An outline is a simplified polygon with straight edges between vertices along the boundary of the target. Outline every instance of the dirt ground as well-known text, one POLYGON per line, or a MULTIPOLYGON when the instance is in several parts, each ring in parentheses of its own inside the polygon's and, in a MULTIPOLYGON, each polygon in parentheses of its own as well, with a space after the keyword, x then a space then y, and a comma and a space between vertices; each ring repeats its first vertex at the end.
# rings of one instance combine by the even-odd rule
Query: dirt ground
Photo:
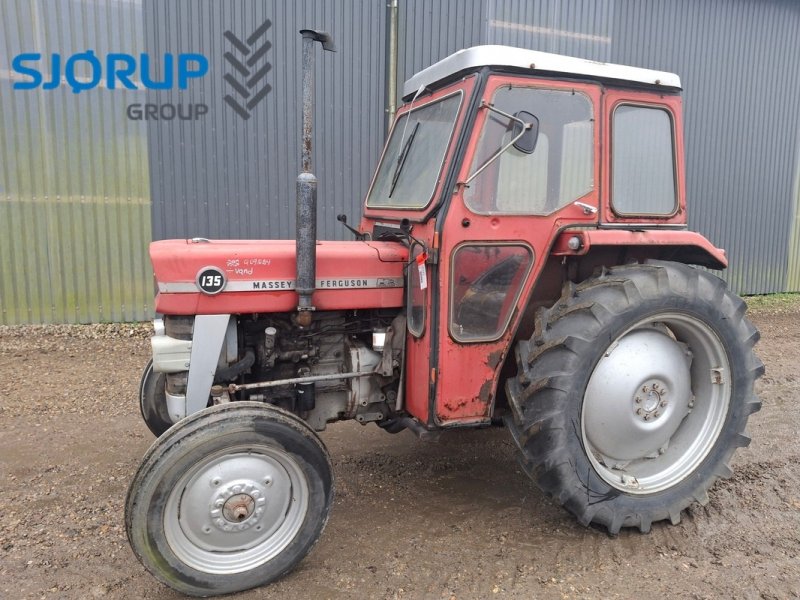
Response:
MULTIPOLYGON (((757 387, 764 406, 750 421, 753 444, 736 455, 734 476, 713 486, 707 507, 692 506, 678 526, 657 524, 647 536, 629 530, 616 537, 577 524, 570 515, 544 497, 519 470, 508 434, 501 429, 447 434, 436 443, 418 441, 409 431, 394 436, 349 422, 332 426, 322 435, 334 458, 337 486, 334 512, 319 544, 294 572, 271 586, 238 595, 241 599, 374 598, 628 598, 677 596, 691 598, 787 598, 800 596, 800 433, 800 301, 750 311, 763 336, 757 350, 768 371, 757 387)), ((144 326, 90 326, 0 327, 0 380, 4 394, 0 407, 0 598, 175 598, 180 596, 156 582, 140 565, 128 547, 123 524, 123 507, 127 485, 153 438, 140 419, 136 397, 140 371, 148 358, 148 329, 144 326)))

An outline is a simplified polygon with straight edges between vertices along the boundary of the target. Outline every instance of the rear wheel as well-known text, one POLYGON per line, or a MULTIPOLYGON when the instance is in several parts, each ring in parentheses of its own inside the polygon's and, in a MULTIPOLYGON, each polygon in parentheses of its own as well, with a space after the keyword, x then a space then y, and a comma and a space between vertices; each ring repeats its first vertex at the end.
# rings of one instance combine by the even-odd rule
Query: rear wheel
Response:
POLYGON ((239 402, 210 407, 180 422, 151 446, 130 486, 126 506, 126 530, 132 548, 143 565, 159 580, 182 593, 199 596, 233 593, 268 583, 290 571, 309 551, 319 537, 328 518, 333 492, 333 475, 327 450, 312 429, 295 415, 267 404, 239 402))
POLYGON ((537 484, 577 516, 583 524, 598 523, 615 533, 627 525, 648 531, 652 522, 665 519, 678 523, 681 511, 693 501, 708 502, 707 490, 717 478, 730 475, 729 461, 736 448, 750 443, 744 429, 749 415, 761 407, 752 390, 764 367, 751 351, 759 334, 744 316, 746 305, 716 277, 683 264, 656 262, 611 268, 576 286, 568 284, 558 304, 537 314, 535 337, 517 348, 519 375, 506 386, 514 413, 508 424, 522 453, 522 464, 537 484))

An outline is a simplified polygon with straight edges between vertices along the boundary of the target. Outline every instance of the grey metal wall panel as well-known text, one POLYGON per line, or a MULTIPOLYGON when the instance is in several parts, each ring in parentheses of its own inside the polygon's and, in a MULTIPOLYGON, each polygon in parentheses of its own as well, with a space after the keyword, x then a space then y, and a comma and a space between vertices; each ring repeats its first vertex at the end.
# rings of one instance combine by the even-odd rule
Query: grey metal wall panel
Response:
MULTIPOLYGON (((786 276, 800 268, 790 249, 797 213, 792 184, 800 165, 797 151, 800 54, 788 51, 800 33, 800 5, 787 0, 759 1, 573 0, 475 0, 400 0, 398 81, 461 48, 480 43, 500 43, 678 72, 685 84, 687 171, 691 226, 729 250, 732 266, 726 275, 740 294, 798 289, 800 275, 786 276)), ((317 53, 317 119, 315 169, 320 181, 320 237, 347 237, 333 216, 340 211, 357 216, 384 137, 387 10, 382 0, 289 3, 241 0, 227 2, 145 2, 146 47, 154 53, 201 50, 212 59, 212 74, 188 93, 149 95, 153 101, 207 102, 212 112, 197 123, 149 124, 149 153, 153 194, 154 237, 204 236, 219 237, 293 237, 294 222, 294 178, 299 166, 299 27, 313 25, 330 29, 340 49, 334 56, 317 53), (274 88, 250 121, 240 119, 220 101, 226 92, 223 30, 246 34, 266 18, 272 19, 269 82, 274 88)))
POLYGON ((61 53, 63 62, 71 54, 92 49, 98 56, 115 51, 137 54, 142 51, 141 4, 136 1, 95 2, 86 0, 62 2, 11 0, 4 2, 0 22, 0 122, 3 134, 0 140, 0 323, 132 321, 147 319, 152 313, 152 276, 145 252, 151 230, 145 128, 126 119, 124 106, 142 95, 137 91, 96 89, 75 94, 64 82, 55 89, 13 90, 13 82, 27 79, 11 71, 12 57, 24 52, 38 52, 48 58, 39 64, 46 81, 50 80, 50 53, 61 53))
POLYGON ((210 113, 194 122, 148 122, 153 201, 154 237, 294 238, 295 178, 300 169, 301 27, 327 29, 334 39, 338 50, 334 55, 316 48, 316 127, 314 139, 314 171, 319 180, 318 232, 321 238, 334 239, 348 236, 334 216, 342 211, 356 220, 382 145, 385 116, 385 50, 386 10, 384 2, 339 0, 331 2, 232 1, 228 2, 181 0, 173 2, 145 1, 145 32, 147 49, 153 53, 202 51, 210 59, 210 74, 184 92, 149 92, 150 102, 204 102, 210 113), (264 36, 272 44, 262 62, 273 65, 265 80, 273 87, 248 120, 241 119, 222 99, 231 89, 223 77, 231 69, 222 57, 232 46, 222 36, 227 29, 242 38, 247 36, 268 18, 273 24, 264 36))
POLYGON ((690 226, 728 250, 731 266, 726 275, 735 289, 748 293, 786 291, 790 236, 793 219, 793 182, 798 163, 797 142, 800 122, 800 55, 794 49, 800 36, 800 4, 791 1, 764 2, 752 0, 694 2, 689 0, 640 3, 630 0, 617 3, 613 61, 661 67, 681 74, 684 87, 686 163, 690 226))
POLYGON ((609 61, 611 55, 613 19, 615 0, 587 0, 568 2, 549 0, 534 2, 503 0, 487 0, 487 19, 483 41, 490 44, 503 44, 580 57, 601 61, 609 61))
POLYGON ((480 44, 485 27, 486 0, 399 0, 399 49, 398 72, 398 94, 402 95, 402 83, 417 72, 461 49, 480 44))
POLYGON ((727 248, 732 267, 724 274, 739 293, 762 293, 800 289, 800 262, 796 258, 798 233, 791 247, 792 231, 798 231, 795 180, 800 164, 797 141, 800 137, 800 56, 795 50, 800 34, 800 4, 792 1, 724 0, 590 0, 529 2, 522 0, 489 0, 483 42, 513 45, 612 62, 676 72, 681 76, 684 87, 686 164, 690 227, 707 235, 714 244, 727 248))

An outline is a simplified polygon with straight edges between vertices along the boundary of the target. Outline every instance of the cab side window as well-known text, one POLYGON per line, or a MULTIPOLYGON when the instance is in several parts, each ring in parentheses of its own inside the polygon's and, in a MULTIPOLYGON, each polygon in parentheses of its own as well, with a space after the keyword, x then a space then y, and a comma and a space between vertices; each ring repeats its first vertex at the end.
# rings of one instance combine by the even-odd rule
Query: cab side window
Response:
POLYGON ((612 154, 611 201, 614 212, 620 215, 644 215, 671 216, 677 208, 677 200, 674 155, 674 129, 670 113, 664 109, 637 105, 620 105, 613 111, 612 126, 612 154))
POLYGON ((450 333, 458 342, 475 342, 496 340, 504 334, 522 288, 533 264, 533 254, 528 246, 501 243, 489 244, 470 244, 458 247, 452 256, 451 307, 450 333))
MULTIPOLYGON (((464 194, 466 205, 474 212, 482 214, 549 214, 593 191, 594 125, 591 100, 583 94, 569 90, 553 90, 525 87, 502 87, 493 96, 493 106, 508 114, 515 115, 523 111, 535 116, 539 124, 539 133, 533 152, 527 153, 512 146, 471 181, 464 194)), ((514 122, 498 113, 489 112, 479 140, 478 147, 470 172, 475 172, 499 150, 507 145, 515 136, 514 122)))

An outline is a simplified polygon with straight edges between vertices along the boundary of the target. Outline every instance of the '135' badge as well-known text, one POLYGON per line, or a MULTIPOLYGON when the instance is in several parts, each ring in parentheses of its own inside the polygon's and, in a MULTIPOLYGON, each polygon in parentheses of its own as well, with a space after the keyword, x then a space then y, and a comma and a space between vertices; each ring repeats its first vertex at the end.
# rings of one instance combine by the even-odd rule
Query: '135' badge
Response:
POLYGON ((199 289, 204 293, 210 295, 214 295, 220 293, 224 288, 226 284, 226 278, 224 273, 217 267, 204 267, 197 273, 196 283, 199 289))

